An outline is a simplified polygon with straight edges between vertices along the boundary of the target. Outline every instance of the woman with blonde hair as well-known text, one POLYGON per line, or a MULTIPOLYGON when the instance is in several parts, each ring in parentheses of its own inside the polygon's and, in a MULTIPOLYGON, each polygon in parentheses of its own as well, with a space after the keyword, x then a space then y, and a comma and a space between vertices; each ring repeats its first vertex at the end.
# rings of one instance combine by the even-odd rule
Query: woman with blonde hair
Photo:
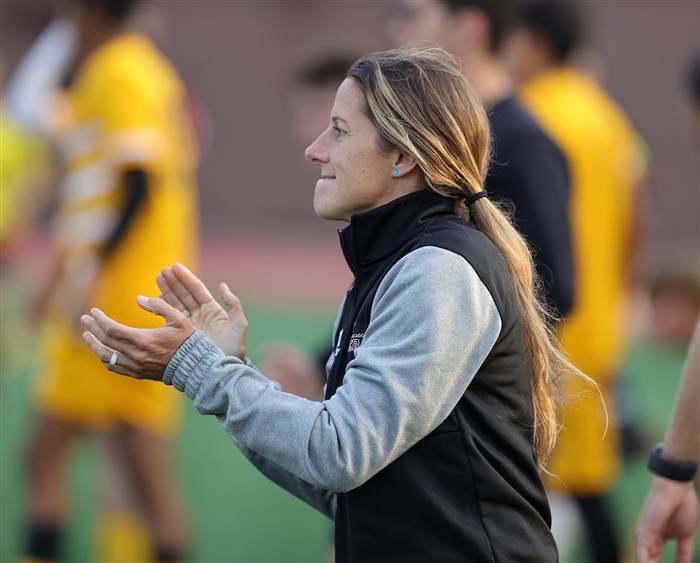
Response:
POLYGON ((188 394, 201 414, 214 414, 243 453, 269 478, 335 520, 336 561, 476 561, 556 562, 558 553, 550 532, 550 513, 540 474, 556 436, 555 379, 577 372, 561 353, 548 327, 548 316, 539 299, 530 251, 502 211, 487 198, 482 186, 489 162, 489 126, 484 110, 457 65, 442 50, 406 50, 376 54, 358 60, 339 89, 328 127, 306 151, 307 160, 320 167, 321 176, 314 191, 314 208, 321 218, 350 222, 340 233, 342 249, 356 278, 339 311, 334 332, 334 352, 328 362, 325 401, 316 402, 282 392, 277 384, 265 378, 245 357, 246 322, 238 300, 223 283, 219 289, 226 308, 221 308, 203 284, 181 265, 165 268, 158 280, 163 299, 137 298, 142 307, 167 320, 159 330, 139 330, 119 325, 96 309, 83 318, 86 342, 111 371, 137 378, 159 380, 188 394))

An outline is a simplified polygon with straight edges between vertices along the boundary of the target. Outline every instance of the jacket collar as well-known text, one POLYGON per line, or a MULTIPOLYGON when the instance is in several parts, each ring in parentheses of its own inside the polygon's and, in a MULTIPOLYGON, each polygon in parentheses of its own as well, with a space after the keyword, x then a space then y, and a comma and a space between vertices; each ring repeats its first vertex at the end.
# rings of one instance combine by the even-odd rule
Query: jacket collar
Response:
POLYGON ((454 203, 440 194, 426 190, 421 190, 401 197, 384 205, 366 212, 353 215, 349 226, 339 231, 341 245, 349 266, 356 276, 360 268, 382 260, 391 254, 410 237, 411 233, 416 232, 427 222, 446 215, 454 215, 454 203))

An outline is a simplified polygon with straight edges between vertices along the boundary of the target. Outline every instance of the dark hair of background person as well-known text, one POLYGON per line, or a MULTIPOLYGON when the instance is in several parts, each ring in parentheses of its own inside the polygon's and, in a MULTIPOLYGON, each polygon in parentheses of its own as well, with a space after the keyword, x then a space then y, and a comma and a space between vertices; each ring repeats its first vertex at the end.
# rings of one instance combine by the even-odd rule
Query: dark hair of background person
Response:
POLYGON ((521 15, 520 21, 532 32, 548 42, 554 55, 559 63, 563 63, 580 45, 584 34, 584 23, 579 7, 569 0, 561 0, 553 1, 549 0, 526 4, 521 15))
POLYGON ((689 261, 680 261, 660 270, 651 282, 650 287, 650 292, 652 297, 657 297, 664 294, 672 294, 681 295, 691 301, 696 305, 700 306, 700 274, 696 266, 689 261))
POLYGON ((109 19, 117 23, 125 21, 138 1, 139 0, 79 0, 79 3, 99 10, 109 19))
POLYGON ((481 0, 443 0, 450 11, 454 13, 464 8, 476 8, 483 12, 490 24, 490 30, 489 45, 491 52, 495 53, 499 51, 502 46, 504 39, 515 23, 519 4, 517 2, 507 1, 481 0))
POLYGON ((331 53, 313 59, 302 67, 299 71, 297 81, 299 85, 309 87, 322 88, 326 86, 342 83, 346 77, 349 70, 360 57, 360 54, 350 53, 331 53))
POLYGON ((688 83, 689 91, 695 104, 700 104, 700 52, 693 59, 689 66, 688 83))

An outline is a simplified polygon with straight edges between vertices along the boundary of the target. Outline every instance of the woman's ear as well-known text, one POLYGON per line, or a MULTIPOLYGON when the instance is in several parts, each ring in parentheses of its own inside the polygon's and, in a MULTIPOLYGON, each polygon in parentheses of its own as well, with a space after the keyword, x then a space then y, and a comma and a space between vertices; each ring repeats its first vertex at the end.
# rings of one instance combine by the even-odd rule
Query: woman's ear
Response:
POLYGON ((395 157, 393 160, 393 171, 392 175, 397 178, 403 177, 410 173, 417 167, 417 163, 413 156, 404 152, 397 152, 395 157))

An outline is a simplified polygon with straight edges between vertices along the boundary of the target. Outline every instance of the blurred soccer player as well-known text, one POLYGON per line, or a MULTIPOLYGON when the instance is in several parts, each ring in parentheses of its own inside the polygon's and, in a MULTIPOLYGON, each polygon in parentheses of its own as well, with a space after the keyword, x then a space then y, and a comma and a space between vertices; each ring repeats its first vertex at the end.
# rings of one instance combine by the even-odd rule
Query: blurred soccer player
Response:
MULTIPOLYGON (((35 386, 34 398, 38 413, 28 451, 27 474, 29 482, 26 556, 34 560, 58 560, 68 514, 68 504, 64 468, 71 444, 82 434, 99 434, 109 446, 109 470, 123 479, 142 514, 152 543, 150 557, 157 560, 180 560, 187 540, 186 524, 170 455, 169 440, 176 428, 179 414, 177 395, 160 385, 143 385, 111 375, 84 347, 78 322, 88 303, 104 308, 122 321, 144 327, 158 323, 135 304, 137 294, 158 295, 155 278, 162 266, 178 261, 192 263, 195 258, 197 209, 195 185, 196 151, 185 109, 185 91, 174 68, 144 35, 126 32, 125 23, 135 2, 130 0, 73 0, 80 47, 69 77, 70 85, 54 103, 48 126, 61 161, 53 234, 56 260, 55 271, 45 293, 45 316, 41 345, 41 367, 35 386)), ((110 524, 108 542, 118 541, 119 534, 129 534, 129 520, 122 522, 117 516, 110 524)), ((131 510, 122 493, 112 498, 112 510, 131 510)), ((132 554, 112 552, 111 558, 124 560, 132 554)))
POLYGON ((573 272, 568 212, 568 174, 566 162, 561 152, 514 97, 513 84, 504 67, 502 56, 503 40, 514 17, 517 3, 480 0, 405 1, 397 2, 398 10, 386 27, 387 35, 396 46, 418 41, 435 42, 461 60, 463 69, 488 112, 493 136, 493 157, 486 181, 486 189, 493 198, 509 200, 514 204, 515 225, 525 237, 533 251, 538 275, 543 282, 545 295, 558 317, 564 316, 571 308, 574 298, 573 272))
POLYGON ((576 279, 576 303, 561 329, 561 342, 576 365, 600 384, 608 410, 609 424, 606 434, 606 420, 599 398, 593 393, 583 391, 566 405, 563 420, 564 427, 551 460, 550 469, 557 479, 549 482, 549 490, 575 497, 587 529, 595 562, 614 562, 619 560, 619 549, 611 516, 605 498, 615 482, 619 468, 620 448, 611 393, 625 349, 625 303, 640 249, 639 222, 636 211, 637 187, 643 173, 644 164, 639 137, 620 108, 591 78, 566 63, 578 45, 583 31, 580 16, 573 2, 555 1, 530 3, 522 13, 519 25, 509 41, 508 52, 521 101, 563 151, 570 165, 571 177, 571 210, 576 279))
MULTIPOLYGON (((27 299, 26 282, 18 273, 15 261, 32 231, 32 223, 41 207, 39 203, 44 199, 48 182, 50 158, 46 145, 38 134, 26 130, 8 110, 4 101, 0 105, 0 137, 1 141, 0 160, 0 285, 3 295, 0 304, 0 395, 4 390, 5 381, 21 373, 28 360, 26 346, 18 346, 19 342, 31 340, 30 333, 25 313, 19 305, 27 299)), ((0 92, 4 85, 3 67, 5 62, 0 52, 0 92)))

